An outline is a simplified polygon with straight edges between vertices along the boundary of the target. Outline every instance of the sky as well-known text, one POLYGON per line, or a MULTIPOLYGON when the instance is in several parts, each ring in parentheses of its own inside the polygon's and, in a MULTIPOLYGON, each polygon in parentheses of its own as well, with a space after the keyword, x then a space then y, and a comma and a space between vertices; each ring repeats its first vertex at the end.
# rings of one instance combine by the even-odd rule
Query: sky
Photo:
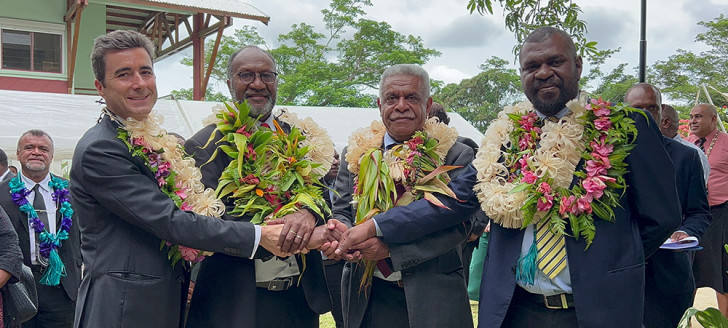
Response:
MULTIPOLYGON (((411 34, 422 38, 425 46, 440 51, 442 55, 430 59, 424 66, 432 78, 449 83, 457 83, 480 73, 479 65, 492 56, 498 56, 511 62, 512 68, 516 68, 512 48, 517 43, 513 33, 506 29, 502 10, 494 4, 494 15, 470 14, 466 8, 467 0, 372 0, 372 6, 363 8, 367 13, 365 18, 389 23, 395 31, 405 35, 411 34)), ((712 20, 720 14, 728 12, 728 0, 647 0, 647 65, 659 60, 667 60, 678 48, 698 52, 706 50, 706 45, 694 41, 695 35, 706 30, 696 22, 712 20)), ((586 21, 588 29, 587 38, 597 42, 600 49, 621 49, 603 66, 602 71, 608 72, 620 63, 629 63, 628 72, 636 72, 639 61, 640 0, 613 0, 607 1, 579 0, 582 11, 580 18, 586 21)), ((316 26, 318 31, 324 31, 321 10, 329 7, 329 0, 244 0, 265 13, 271 18, 268 26, 251 20, 235 19, 233 27, 226 29, 225 33, 231 35, 235 29, 245 25, 253 25, 272 48, 277 46, 277 35, 289 32, 291 25, 302 22, 316 26)), ((178 63, 182 57, 191 53, 189 49, 179 54, 168 58, 155 64, 159 96, 167 95, 172 90, 192 87, 192 69, 178 63)), ((214 87, 227 95, 227 88, 221 83, 214 87)), ((584 74, 591 68, 585 61, 584 74)))

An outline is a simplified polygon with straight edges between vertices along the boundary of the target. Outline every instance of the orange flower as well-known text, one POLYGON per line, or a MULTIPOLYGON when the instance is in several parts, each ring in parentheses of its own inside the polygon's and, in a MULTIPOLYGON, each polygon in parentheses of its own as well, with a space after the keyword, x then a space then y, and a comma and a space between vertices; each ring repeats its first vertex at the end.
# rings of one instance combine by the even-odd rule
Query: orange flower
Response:
POLYGON ((263 190, 260 189, 256 189, 256 195, 259 195, 257 196, 262 197, 264 194, 263 190))

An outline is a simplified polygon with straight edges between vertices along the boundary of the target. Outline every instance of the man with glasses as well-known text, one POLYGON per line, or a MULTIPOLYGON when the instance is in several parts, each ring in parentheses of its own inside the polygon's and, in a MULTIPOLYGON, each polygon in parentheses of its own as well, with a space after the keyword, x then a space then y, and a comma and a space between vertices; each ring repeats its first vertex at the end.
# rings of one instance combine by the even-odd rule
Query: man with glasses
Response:
MULTIPOLYGON (((323 271, 323 267, 319 251, 306 254, 305 268, 299 254, 285 258, 275 257, 264 250, 254 255, 255 260, 243 259, 217 253, 202 262, 193 295, 186 327, 318 327, 318 315, 330 311, 330 302, 323 271)), ((250 109, 249 116, 258 118, 260 126, 273 127, 276 119, 272 114, 277 92, 277 76, 274 58, 267 52, 255 46, 247 46, 233 53, 228 64, 227 83, 234 102, 247 102, 250 109)), ((232 159, 220 151, 208 164, 218 145, 214 142, 207 143, 216 126, 210 124, 187 141, 185 147, 188 153, 192 154, 201 170, 204 186, 215 189, 222 171, 227 167, 232 159)), ((291 246, 281 245, 280 250, 285 253, 297 253, 303 249, 319 220, 305 209, 286 217, 286 222, 280 237, 289 239, 291 246)), ((251 216, 234 217, 226 214, 224 219, 250 221, 251 216)), ((225 202, 228 209, 232 209, 232 200, 226 198, 225 202)), ((288 132, 291 127, 279 121, 279 125, 288 132)), ((213 140, 219 140, 223 137, 218 131, 213 140)))

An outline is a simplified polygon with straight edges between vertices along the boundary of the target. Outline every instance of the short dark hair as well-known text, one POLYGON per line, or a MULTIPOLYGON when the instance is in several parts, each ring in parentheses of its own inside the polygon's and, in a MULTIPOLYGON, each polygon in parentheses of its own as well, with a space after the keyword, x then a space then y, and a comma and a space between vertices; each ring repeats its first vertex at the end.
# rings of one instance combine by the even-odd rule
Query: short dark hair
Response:
POLYGON ((19 137, 17 147, 17 151, 20 151, 20 142, 25 135, 30 135, 38 137, 40 137, 44 136, 48 138, 50 142, 51 146, 51 151, 52 153, 54 149, 54 145, 53 140, 50 135, 46 132, 42 130, 38 129, 32 129, 25 132, 19 137))
POLYGON ((120 50, 138 48, 144 48, 152 60, 154 57, 154 46, 150 39, 143 34, 136 31, 128 30, 116 30, 100 36, 95 39, 91 54, 91 59, 93 71, 96 79, 105 87, 105 56, 108 51, 113 50, 120 50))
POLYGON ((0 168, 4 169, 1 171, 4 172, 8 167, 8 157, 6 153, 1 149, 0 150, 0 168))
POLYGON ((450 119, 443 105, 439 103, 435 102, 433 102, 430 108, 430 110, 428 114, 428 117, 437 117, 441 123, 448 125, 450 121, 450 119))
MULTIPOLYGON (((531 32, 525 39, 523 43, 540 43, 545 41, 549 39, 555 35, 561 36, 567 44, 568 48, 569 55, 572 57, 576 57, 576 48, 572 38, 568 33, 560 29, 555 28, 550 26, 543 26, 545 27, 540 27, 531 32)), ((521 55, 519 52, 519 57, 521 55)))
POLYGON ((259 47, 254 45, 249 45, 241 48, 232 53, 228 61, 227 66, 227 80, 233 80, 235 72, 234 73, 232 64, 234 60, 237 56, 239 54, 243 51, 247 49, 256 49, 267 55, 273 64, 274 71, 277 71, 276 61, 270 52, 259 47))

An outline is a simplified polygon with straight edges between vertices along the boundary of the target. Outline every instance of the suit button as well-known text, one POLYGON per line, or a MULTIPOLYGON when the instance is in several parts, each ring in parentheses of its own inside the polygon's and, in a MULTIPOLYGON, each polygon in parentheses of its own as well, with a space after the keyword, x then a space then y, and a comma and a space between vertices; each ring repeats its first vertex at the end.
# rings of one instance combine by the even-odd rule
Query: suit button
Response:
POLYGON ((516 267, 515 266, 511 268, 511 272, 514 274, 516 274, 516 267))

